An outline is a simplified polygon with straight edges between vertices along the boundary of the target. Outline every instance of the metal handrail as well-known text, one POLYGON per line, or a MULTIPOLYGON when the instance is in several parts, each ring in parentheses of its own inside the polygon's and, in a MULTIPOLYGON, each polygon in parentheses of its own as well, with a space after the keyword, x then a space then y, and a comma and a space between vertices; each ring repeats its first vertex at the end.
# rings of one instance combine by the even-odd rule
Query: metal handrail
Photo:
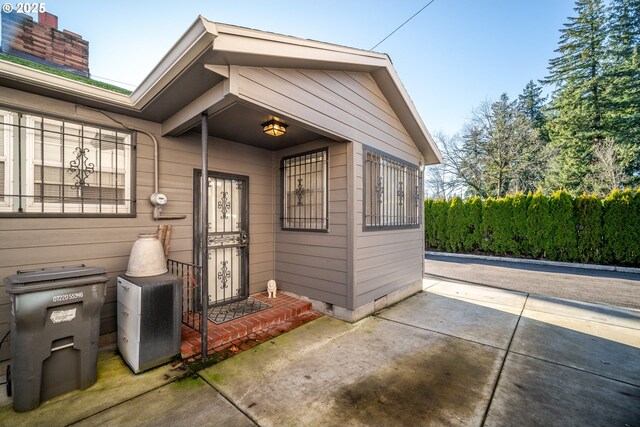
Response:
POLYGON ((182 307, 182 323, 199 332, 201 327, 203 317, 200 291, 202 280, 202 267, 191 263, 181 262, 176 260, 168 259, 167 264, 170 273, 176 275, 181 279, 183 288, 182 307))

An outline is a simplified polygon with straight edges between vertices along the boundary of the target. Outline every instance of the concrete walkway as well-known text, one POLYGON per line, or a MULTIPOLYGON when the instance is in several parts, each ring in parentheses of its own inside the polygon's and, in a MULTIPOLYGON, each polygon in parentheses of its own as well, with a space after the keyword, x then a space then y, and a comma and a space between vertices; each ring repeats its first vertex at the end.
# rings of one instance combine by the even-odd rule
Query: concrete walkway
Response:
MULTIPOLYGON (((330 426, 523 425, 601 425, 640 426, 640 312, 537 296, 491 288, 426 279, 425 291, 354 325, 323 317, 198 373, 195 377, 174 381, 168 366, 146 373, 154 384, 145 392, 139 391, 140 375, 118 389, 129 396, 114 404, 106 391, 74 393, 57 398, 26 414, 15 414, 7 407, 0 407, 0 425, 67 425, 133 425, 330 426), (75 418, 70 415, 79 403, 86 406, 75 418)), ((103 375, 96 386, 105 387, 103 375)))

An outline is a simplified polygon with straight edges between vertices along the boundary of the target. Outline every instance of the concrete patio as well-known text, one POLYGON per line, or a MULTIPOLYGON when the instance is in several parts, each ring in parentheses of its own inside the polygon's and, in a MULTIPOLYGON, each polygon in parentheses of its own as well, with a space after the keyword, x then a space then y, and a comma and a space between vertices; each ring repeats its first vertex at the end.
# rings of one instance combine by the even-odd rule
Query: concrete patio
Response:
POLYGON ((458 425, 640 425, 640 315, 638 311, 536 296, 517 292, 426 279, 425 291, 354 325, 323 317, 181 380, 178 371, 166 366, 134 377, 115 355, 102 354, 99 381, 87 391, 70 393, 50 401, 28 414, 14 414, 7 399, 0 409, 0 425, 193 425, 327 426, 458 425))

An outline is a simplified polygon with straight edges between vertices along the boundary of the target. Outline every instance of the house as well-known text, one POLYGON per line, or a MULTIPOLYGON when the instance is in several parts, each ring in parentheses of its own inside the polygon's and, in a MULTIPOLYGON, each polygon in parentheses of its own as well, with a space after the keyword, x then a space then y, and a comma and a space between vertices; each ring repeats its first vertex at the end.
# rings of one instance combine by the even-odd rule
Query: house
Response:
MULTIPOLYGON (((155 231, 159 223, 173 225, 170 258, 203 266, 210 304, 222 304, 266 289, 267 280, 276 279, 279 289, 310 299, 318 310, 352 322, 422 289, 423 269, 422 168, 440 161, 440 154, 387 55, 208 21, 199 16, 136 90, 128 95, 85 79, 56 74, 0 56, 0 277, 5 277, 23 269, 79 263, 106 268, 111 277, 100 326, 104 341, 113 340, 116 329, 116 276, 126 270, 129 253, 138 233, 155 231), (201 170, 208 170, 206 182, 201 177, 201 170)), ((8 295, 0 294, 0 334, 8 329, 10 310, 8 295)), ((42 25, 56 26, 46 15, 42 25)), ((0 359, 9 356, 4 347, 0 359)))

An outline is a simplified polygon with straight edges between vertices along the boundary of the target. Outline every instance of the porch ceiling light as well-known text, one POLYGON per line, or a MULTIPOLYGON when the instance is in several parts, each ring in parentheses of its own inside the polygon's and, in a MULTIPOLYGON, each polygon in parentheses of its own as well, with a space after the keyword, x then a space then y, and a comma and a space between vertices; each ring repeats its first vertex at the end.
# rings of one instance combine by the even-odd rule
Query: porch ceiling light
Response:
POLYGON ((286 129, 288 125, 277 121, 273 119, 262 124, 263 132, 268 135, 276 137, 284 135, 286 133, 286 129))

